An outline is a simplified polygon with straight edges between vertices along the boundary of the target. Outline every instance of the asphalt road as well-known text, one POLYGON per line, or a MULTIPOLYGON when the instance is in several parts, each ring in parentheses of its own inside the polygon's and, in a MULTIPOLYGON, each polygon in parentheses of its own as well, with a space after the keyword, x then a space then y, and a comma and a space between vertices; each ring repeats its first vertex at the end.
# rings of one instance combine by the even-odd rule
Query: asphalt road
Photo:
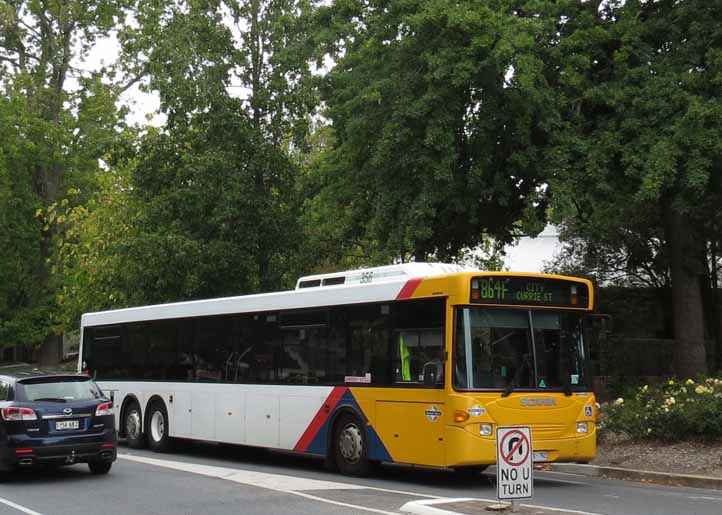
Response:
MULTIPOLYGON (((408 467, 382 466, 367 478, 349 478, 325 471, 319 461, 296 456, 208 444, 183 444, 172 453, 160 454, 121 447, 119 459, 108 476, 92 476, 84 464, 57 470, 23 471, 0 484, 0 514, 56 515, 103 514, 249 514, 340 514, 397 513, 406 503, 432 498, 495 498, 494 474, 487 474, 475 479, 461 479, 452 472, 408 467)), ((588 514, 623 515, 720 515, 722 511, 722 491, 677 488, 609 480, 538 471, 535 476, 533 505, 574 510, 588 514)))

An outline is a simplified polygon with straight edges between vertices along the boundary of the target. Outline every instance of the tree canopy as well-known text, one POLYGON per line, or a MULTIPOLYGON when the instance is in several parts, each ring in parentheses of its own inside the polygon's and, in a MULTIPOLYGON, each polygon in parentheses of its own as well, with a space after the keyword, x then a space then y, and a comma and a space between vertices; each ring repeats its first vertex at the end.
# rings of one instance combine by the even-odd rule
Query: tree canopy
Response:
POLYGON ((705 369, 702 287, 711 274, 707 264, 708 242, 717 241, 720 212, 720 157, 722 149, 722 99, 719 93, 722 33, 716 21, 722 14, 720 5, 690 0, 679 2, 607 2, 596 11, 586 4, 566 11, 559 53, 558 85, 563 123, 555 137, 561 164, 550 184, 555 195, 555 218, 565 225, 568 236, 582 241, 592 261, 597 260, 600 269, 649 282, 671 283, 674 301, 677 373, 688 377, 705 369))
POLYGON ((688 376, 704 368, 704 339, 714 333, 704 319, 706 291, 718 287, 721 208, 722 102, 722 6, 701 0, 621 1, 494 0, 487 2, 436 0, 313 1, 309 0, 182 0, 177 2, 0 0, 0 246, 0 344, 39 344, 58 331, 72 329, 83 311, 270 290, 290 286, 300 273, 411 260, 462 260, 484 251, 496 267, 499 248, 522 235, 539 233, 548 219, 561 225, 569 254, 555 265, 609 282, 673 288, 677 373, 688 376), (161 127, 127 125, 120 99, 136 86, 157 95, 166 121, 161 127), (109 38, 119 44, 118 56, 91 71, 82 63, 98 42, 109 38))

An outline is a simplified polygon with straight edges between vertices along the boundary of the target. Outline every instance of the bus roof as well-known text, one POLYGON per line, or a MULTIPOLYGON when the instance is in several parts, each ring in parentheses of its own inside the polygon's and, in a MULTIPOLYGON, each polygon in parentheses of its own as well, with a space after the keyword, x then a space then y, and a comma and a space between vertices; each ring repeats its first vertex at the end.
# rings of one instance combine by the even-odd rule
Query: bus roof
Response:
POLYGON ((448 274, 452 273, 476 271, 476 269, 455 264, 416 262, 352 270, 347 271, 306 276, 299 278, 296 285, 296 289, 337 285, 343 284, 348 285, 371 282, 375 283, 399 280, 448 274))
POLYGON ((413 289, 404 288, 407 283, 422 278, 462 272, 478 272, 478 270, 457 265, 437 263, 409 263, 403 264, 302 277, 298 280, 296 290, 146 306, 82 314, 81 327, 97 326, 153 320, 281 310, 399 300, 407 298, 413 293, 413 289), (313 283, 303 284, 309 280, 313 283))

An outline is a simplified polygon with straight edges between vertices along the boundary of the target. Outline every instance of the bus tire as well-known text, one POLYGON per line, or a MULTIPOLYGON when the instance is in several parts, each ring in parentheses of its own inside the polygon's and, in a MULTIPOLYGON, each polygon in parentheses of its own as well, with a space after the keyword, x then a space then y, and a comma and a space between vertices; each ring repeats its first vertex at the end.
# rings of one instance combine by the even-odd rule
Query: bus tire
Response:
POLYGON ((164 452, 170 450, 171 440, 169 434, 169 421, 166 407, 163 401, 155 399, 151 404, 148 410, 148 415, 146 418, 146 438, 150 449, 156 452, 164 452))
POLYGON ((132 400, 126 407, 123 417, 123 426, 127 442, 130 448, 141 449, 145 447, 145 441, 143 429, 143 419, 140 406, 136 400, 132 400))
POLYGON ((369 469, 367 438, 365 428, 357 416, 349 413, 343 413, 338 418, 334 426, 334 433, 332 444, 332 449, 335 465, 342 474, 356 476, 361 476, 367 474, 369 469))

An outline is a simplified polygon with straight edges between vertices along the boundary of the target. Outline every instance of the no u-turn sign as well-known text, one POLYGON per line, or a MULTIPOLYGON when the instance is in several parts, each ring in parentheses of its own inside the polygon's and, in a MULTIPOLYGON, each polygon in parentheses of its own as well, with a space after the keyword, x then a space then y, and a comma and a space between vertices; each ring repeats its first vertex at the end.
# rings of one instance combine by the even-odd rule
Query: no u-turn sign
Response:
POLYGON ((532 475, 533 465, 532 461, 533 449, 531 439, 531 432, 529 427, 510 426, 510 427, 497 427, 497 497, 501 500, 507 500, 531 498, 533 493, 533 480, 532 475))

